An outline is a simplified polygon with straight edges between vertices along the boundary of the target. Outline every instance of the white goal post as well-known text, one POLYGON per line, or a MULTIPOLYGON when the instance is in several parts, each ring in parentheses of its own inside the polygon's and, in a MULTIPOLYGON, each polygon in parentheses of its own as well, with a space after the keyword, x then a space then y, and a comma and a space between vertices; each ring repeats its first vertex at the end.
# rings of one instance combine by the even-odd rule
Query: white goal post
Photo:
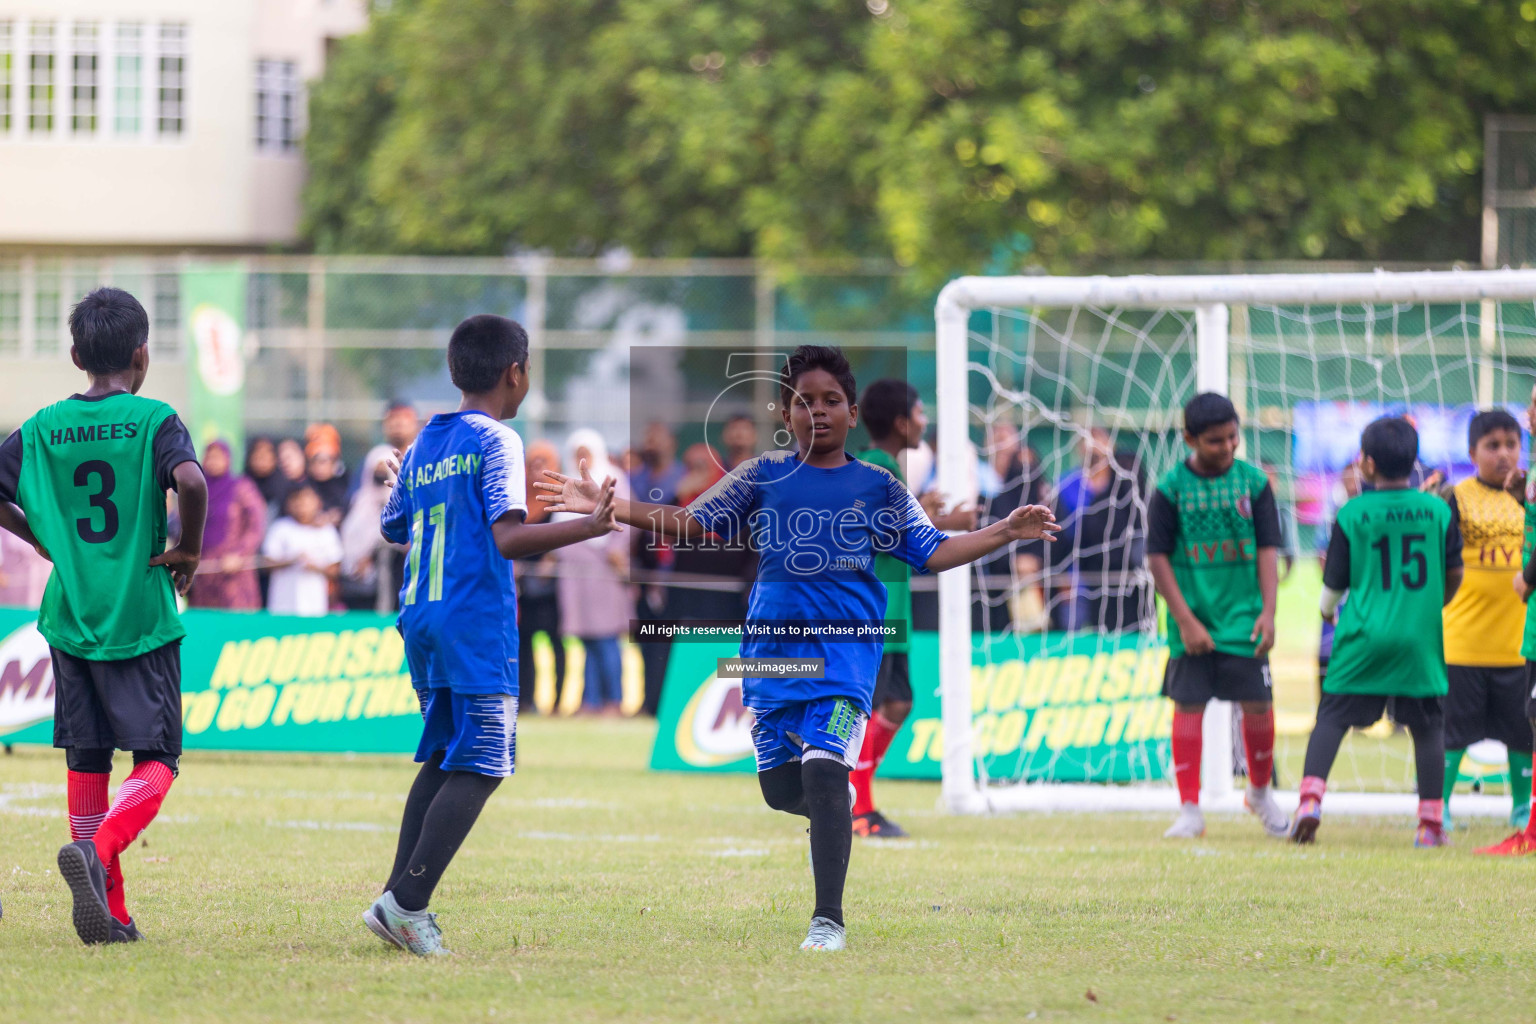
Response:
MULTIPOLYGON (((1229 312, 1232 306, 1276 305, 1447 304, 1479 305, 1480 350, 1493 352, 1498 301, 1536 301, 1536 270, 1393 273, 1089 277, 966 277, 953 280, 942 290, 936 303, 937 477, 939 491, 954 496, 965 492, 970 431, 970 316, 975 311, 1089 307, 1101 310, 1178 309, 1195 314, 1197 388, 1227 393, 1229 383, 1229 312)), ((953 813, 981 813, 1015 810, 1173 810, 1178 804, 1172 785, 1028 784, 989 788, 979 776, 973 741, 971 575, 962 567, 939 576, 940 669, 942 704, 942 802, 953 813)), ((1214 701, 1206 718, 1201 802, 1210 810, 1239 810, 1242 798, 1233 785, 1231 707, 1214 701)), ((1329 810, 1339 813, 1412 814, 1417 804, 1413 794, 1330 793, 1329 810)), ((1455 798, 1457 815, 1507 813, 1508 798, 1472 794, 1455 798)), ((1477 381, 1480 404, 1492 403, 1491 371, 1477 381)))

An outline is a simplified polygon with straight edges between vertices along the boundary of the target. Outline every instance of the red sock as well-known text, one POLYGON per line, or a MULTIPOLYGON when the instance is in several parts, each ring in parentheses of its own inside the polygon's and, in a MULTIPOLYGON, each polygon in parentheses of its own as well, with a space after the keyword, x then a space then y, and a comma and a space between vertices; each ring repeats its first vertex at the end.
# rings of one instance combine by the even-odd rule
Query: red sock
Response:
POLYGON ((1532 838, 1536 838, 1536 773, 1533 773, 1531 801, 1532 809, 1532 814, 1525 829, 1525 833, 1532 838))
POLYGON ((98 853, 104 864, 110 865, 144 830, 157 814, 174 778, 171 768, 157 761, 146 761, 137 765, 118 791, 117 798, 103 820, 94 838, 98 853))
POLYGON ((108 791, 110 779, 110 773, 87 773, 68 771, 67 798, 71 842, 93 838, 109 809, 108 791))
POLYGON ((1200 774, 1203 740, 1203 712, 1183 712, 1176 708, 1173 717, 1171 747, 1175 775, 1181 803, 1198 803, 1200 787, 1200 774))
POLYGON ((1438 826, 1443 824, 1443 813, 1444 801, 1440 799, 1427 800, 1421 799, 1419 803, 1419 814, 1420 822, 1426 824, 1433 824, 1438 826))
MULTIPOLYGON (((77 841, 93 839, 109 809, 108 793, 110 773, 82 773, 69 771, 67 793, 71 841, 77 841)), ((108 879, 108 905, 112 916, 121 923, 127 924, 130 919, 125 903, 122 875, 119 860, 115 857, 106 863, 108 879)))
POLYGON ((1315 776, 1304 776, 1299 789, 1299 794, 1302 800, 1314 799, 1321 803, 1326 791, 1326 782, 1323 778, 1315 776))
POLYGON ((1253 715, 1245 712, 1242 716, 1242 730, 1250 785, 1260 788, 1268 786, 1272 779, 1272 767, 1275 736, 1274 714, 1272 706, 1261 715, 1253 715))
POLYGON ((850 781, 856 791, 851 813, 855 816, 872 812, 875 808, 872 796, 872 778, 900 726, 891 723, 876 711, 868 721, 857 766, 850 774, 850 781))

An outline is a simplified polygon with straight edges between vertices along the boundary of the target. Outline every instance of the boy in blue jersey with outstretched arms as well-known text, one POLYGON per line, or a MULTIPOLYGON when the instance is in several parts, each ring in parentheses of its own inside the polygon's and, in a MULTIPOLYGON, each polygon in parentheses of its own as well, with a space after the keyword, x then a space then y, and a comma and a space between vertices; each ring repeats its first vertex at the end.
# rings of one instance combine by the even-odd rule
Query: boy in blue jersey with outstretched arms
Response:
MULTIPOLYGON (((790 356, 780 374, 781 415, 798 443, 798 452, 774 451, 744 462, 686 508, 615 499, 615 518, 626 524, 681 539, 749 534, 760 558, 740 652, 742 659, 786 662, 785 671, 803 671, 803 663, 819 659, 822 671, 788 677, 761 675, 743 678, 743 703, 755 713, 753 733, 761 791, 769 807, 808 818, 817 903, 803 950, 841 950, 845 945, 842 896, 852 842, 849 773, 857 761, 882 654, 886 591, 873 569, 875 553, 889 553, 919 571, 940 571, 969 563, 1016 540, 1048 537, 1057 530, 1049 508, 1025 505, 986 529, 948 538, 933 527, 914 497, 889 471, 855 459, 845 451, 846 437, 857 421, 856 384, 847 359, 836 347, 801 346, 790 356)), ((545 471, 550 480, 535 483, 553 510, 594 511, 603 492, 583 469, 578 477, 545 471)))
POLYGON ((424 729, 415 759, 423 765, 407 797, 394 865, 382 895, 363 915, 364 923, 382 939, 418 955, 446 954, 435 916, 426 910, 434 889, 492 792, 514 769, 519 682, 516 601, 511 562, 614 531, 612 479, 595 486, 589 516, 560 523, 526 525, 526 488, 522 440, 500 421, 512 418, 528 391, 528 338, 521 325, 499 316, 481 315, 464 320, 452 333, 447 354, 450 376, 463 395, 458 411, 433 417, 401 460, 397 481, 380 518, 383 536, 409 547, 398 626, 404 638, 409 671, 422 705, 424 729))

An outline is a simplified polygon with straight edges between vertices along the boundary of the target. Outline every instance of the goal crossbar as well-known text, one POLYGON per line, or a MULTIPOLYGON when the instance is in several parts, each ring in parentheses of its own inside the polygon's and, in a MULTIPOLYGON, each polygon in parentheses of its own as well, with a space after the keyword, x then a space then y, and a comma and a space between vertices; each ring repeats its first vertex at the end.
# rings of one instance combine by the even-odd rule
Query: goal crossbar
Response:
MULTIPOLYGON (((936 303, 937 467, 939 491, 953 496, 965 492, 969 421, 969 322, 972 311, 991 309, 1071 308, 1128 309, 1178 308, 1193 311, 1196 329, 1196 384, 1201 391, 1229 391, 1228 338, 1229 308, 1235 305, 1491 304, 1501 301, 1536 300, 1536 270, 1257 275, 1080 277, 1021 276, 956 278, 943 288, 936 303)), ((951 812, 982 813, 1001 810, 1155 809, 1172 798, 1169 788, 1030 785, 989 791, 978 777, 974 755, 971 690, 972 649, 969 570, 961 567, 939 574, 940 671, 942 702, 942 801, 951 812)), ((1230 706, 1214 701, 1205 721, 1201 797, 1218 809, 1234 803, 1230 706)), ((1412 798, 1399 794, 1350 794, 1347 807, 1330 796, 1330 805, 1345 813, 1406 814, 1412 798)), ((1458 803, 1459 814, 1503 813, 1504 802, 1481 798, 1458 803)), ((1486 343, 1492 344, 1493 317, 1481 317, 1486 343)))

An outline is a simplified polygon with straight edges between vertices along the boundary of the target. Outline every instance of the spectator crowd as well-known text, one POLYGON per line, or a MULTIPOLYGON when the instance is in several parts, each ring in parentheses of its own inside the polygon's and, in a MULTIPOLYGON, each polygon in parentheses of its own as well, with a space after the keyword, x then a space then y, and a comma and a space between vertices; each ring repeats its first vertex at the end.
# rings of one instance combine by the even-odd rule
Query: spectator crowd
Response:
MULTIPOLYGON (((331 424, 312 424, 301 437, 251 437, 239 473, 229 444, 215 440, 202 452, 210 497, 203 560, 188 599, 193 607, 313 617, 343 610, 394 611, 406 553, 381 537, 378 518, 389 494, 388 455, 409 446, 423 424, 414 406, 397 401, 384 413, 381 442, 365 454, 356 473, 343 464, 340 432, 331 424)), ((939 496, 930 442, 903 452, 904 476, 937 526, 958 530, 986 526, 1022 503, 1050 504, 1064 529, 1055 543, 1026 542, 997 553, 973 567, 973 627, 990 633, 1052 631, 1132 632, 1156 628, 1155 607, 1145 561, 1147 478, 1136 455, 1116 449, 1111 432, 1095 427, 1079 431, 1073 466, 1055 482, 1046 479, 1040 455, 1012 425, 993 424, 982 450, 975 450, 968 494, 939 496)), ((618 715, 622 699, 624 643, 637 622, 743 618, 756 563, 754 552, 714 542, 683 546, 626 529, 516 565, 523 681, 532 688, 538 633, 549 639, 557 706, 567 674, 567 640, 577 641, 584 654, 581 707, 591 714, 618 715)), ((529 439, 524 456, 529 486, 547 470, 575 471, 583 462, 595 478, 614 477, 618 496, 666 504, 687 504, 761 449, 757 424, 743 414, 724 424, 718 448, 698 442, 681 451, 674 432, 662 422, 646 426, 636 447, 612 456, 598 431, 579 429, 560 441, 529 439)), ((0 604, 36 605, 49 570, 29 549, 0 533, 0 604)), ((655 714, 670 653, 669 645, 650 641, 637 644, 645 682, 643 710, 655 714)), ((937 629, 937 592, 919 582, 913 596, 913 629, 937 629)), ((530 499, 529 521, 544 521, 551 513, 530 499)))

